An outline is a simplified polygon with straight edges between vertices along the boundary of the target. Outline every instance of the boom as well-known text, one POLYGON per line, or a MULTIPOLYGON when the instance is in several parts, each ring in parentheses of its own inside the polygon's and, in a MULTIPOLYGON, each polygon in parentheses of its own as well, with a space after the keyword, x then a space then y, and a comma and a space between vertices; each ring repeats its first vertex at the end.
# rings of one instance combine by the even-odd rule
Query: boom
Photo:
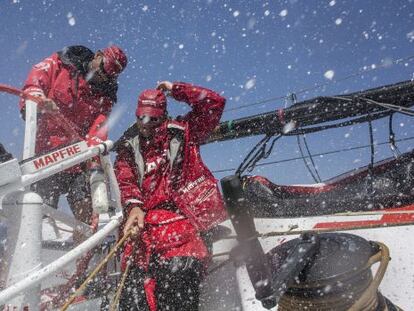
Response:
POLYGON ((380 104, 391 104, 406 108, 414 105, 414 81, 409 80, 398 83, 358 92, 345 95, 317 97, 312 99, 297 103, 287 108, 238 119, 225 121, 220 124, 205 143, 229 140, 250 136, 265 134, 274 135, 279 133, 283 133, 285 125, 291 123, 296 128, 304 127, 354 117, 385 116, 396 112, 380 104))

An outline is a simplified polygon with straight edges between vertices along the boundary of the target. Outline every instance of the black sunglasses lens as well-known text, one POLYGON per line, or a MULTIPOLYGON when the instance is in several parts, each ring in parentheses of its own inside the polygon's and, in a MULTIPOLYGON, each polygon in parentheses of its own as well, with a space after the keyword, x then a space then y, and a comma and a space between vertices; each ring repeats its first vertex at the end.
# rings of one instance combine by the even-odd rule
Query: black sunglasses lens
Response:
POLYGON ((138 116, 137 118, 141 121, 154 123, 159 121, 161 119, 157 117, 152 117, 144 115, 145 116, 138 116))
POLYGON ((100 70, 102 73, 106 75, 106 73, 104 67, 104 61, 102 58, 102 61, 100 63, 100 70))

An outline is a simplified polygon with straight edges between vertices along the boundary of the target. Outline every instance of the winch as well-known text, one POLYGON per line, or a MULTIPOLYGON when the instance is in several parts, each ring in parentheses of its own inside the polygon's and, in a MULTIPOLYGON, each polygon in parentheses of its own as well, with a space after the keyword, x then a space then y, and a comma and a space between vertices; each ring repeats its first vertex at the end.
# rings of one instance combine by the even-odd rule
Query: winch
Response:
POLYGON ((270 251, 267 255, 272 267, 273 280, 278 280, 278 274, 283 271, 286 260, 305 260, 309 263, 298 275, 291 274, 291 278, 286 285, 286 290, 278 302, 278 311, 307 310, 324 311, 332 310, 343 311, 348 310, 357 311, 369 311, 402 310, 395 306, 377 290, 383 277, 390 259, 388 249, 384 244, 377 242, 370 242, 356 235, 343 233, 325 233, 311 236, 317 248, 312 258, 300 258, 301 256, 291 254, 302 243, 303 237, 286 242, 270 251), (372 275, 371 266, 379 261, 379 265, 374 276, 372 275))
POLYGON ((356 235, 344 233, 306 233, 297 238, 282 244, 265 254, 258 239, 258 235, 249 208, 249 204, 244 196, 239 176, 233 175, 222 179, 221 183, 228 213, 237 234, 239 245, 231 252, 231 256, 236 263, 244 263, 251 281, 256 293, 256 299, 260 301, 265 309, 270 309, 278 305, 278 311, 299 311, 303 310, 314 311, 396 311, 401 310, 380 294, 378 288, 385 273, 390 258, 387 246, 379 242, 368 241, 356 235), (379 266, 373 277, 371 266, 379 262, 379 266))

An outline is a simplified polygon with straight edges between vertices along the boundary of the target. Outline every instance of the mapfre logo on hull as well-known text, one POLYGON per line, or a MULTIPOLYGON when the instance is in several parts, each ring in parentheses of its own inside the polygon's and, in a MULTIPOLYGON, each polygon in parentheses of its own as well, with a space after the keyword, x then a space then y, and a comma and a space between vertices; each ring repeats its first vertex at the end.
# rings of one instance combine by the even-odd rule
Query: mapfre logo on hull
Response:
POLYGON ((32 173, 51 166, 62 162, 79 154, 88 149, 87 143, 83 141, 78 143, 77 143, 55 151, 49 153, 38 157, 22 165, 22 170, 24 174, 32 173))

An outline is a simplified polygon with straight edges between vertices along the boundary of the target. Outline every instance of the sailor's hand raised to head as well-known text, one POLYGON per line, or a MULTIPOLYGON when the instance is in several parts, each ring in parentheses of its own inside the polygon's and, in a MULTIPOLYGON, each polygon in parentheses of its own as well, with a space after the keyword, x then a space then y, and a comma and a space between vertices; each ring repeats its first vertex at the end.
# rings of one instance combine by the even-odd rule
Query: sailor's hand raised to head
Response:
POLYGON ((144 224, 145 212, 140 209, 139 207, 133 207, 130 212, 123 231, 124 235, 131 229, 132 229, 132 235, 137 235, 140 230, 144 228, 144 224))
POLYGON ((170 93, 173 87, 173 83, 169 81, 162 81, 157 84, 157 89, 163 91, 163 92, 167 92, 167 96, 168 95, 169 91, 170 93))

